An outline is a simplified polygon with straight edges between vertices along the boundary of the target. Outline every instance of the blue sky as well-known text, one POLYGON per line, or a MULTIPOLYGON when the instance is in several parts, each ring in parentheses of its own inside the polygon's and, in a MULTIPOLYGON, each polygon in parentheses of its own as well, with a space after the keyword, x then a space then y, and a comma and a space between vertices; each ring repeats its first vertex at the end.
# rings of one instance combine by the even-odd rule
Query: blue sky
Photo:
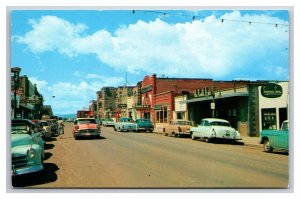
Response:
POLYGON ((149 11, 137 10, 133 14, 132 10, 113 11, 109 10, 27 10, 17 10, 11 12, 11 66, 17 66, 22 68, 21 75, 27 75, 32 82, 36 83, 45 100, 44 104, 51 105, 55 114, 69 114, 88 106, 89 102, 96 98, 96 92, 105 86, 121 86, 125 84, 126 73, 129 85, 134 85, 146 75, 157 74, 158 76, 175 77, 211 78, 215 80, 237 80, 241 79, 256 80, 289 80, 289 18, 288 11, 282 10, 234 10, 192 10, 188 11, 179 10, 175 11, 163 10, 149 11))

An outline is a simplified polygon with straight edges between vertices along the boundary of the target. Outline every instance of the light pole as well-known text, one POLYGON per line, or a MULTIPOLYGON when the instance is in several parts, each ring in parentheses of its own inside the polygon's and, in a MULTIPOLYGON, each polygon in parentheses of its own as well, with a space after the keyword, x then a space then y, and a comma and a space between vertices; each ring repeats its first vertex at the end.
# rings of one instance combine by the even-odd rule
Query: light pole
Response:
POLYGON ((21 69, 22 68, 17 67, 13 67, 12 69, 11 67, 11 72, 15 75, 13 76, 14 88, 14 120, 16 117, 16 111, 17 107, 16 94, 17 90, 19 87, 19 76, 21 69))
POLYGON ((212 89, 211 94, 212 98, 211 107, 212 113, 212 117, 215 118, 215 86, 213 86, 212 89))

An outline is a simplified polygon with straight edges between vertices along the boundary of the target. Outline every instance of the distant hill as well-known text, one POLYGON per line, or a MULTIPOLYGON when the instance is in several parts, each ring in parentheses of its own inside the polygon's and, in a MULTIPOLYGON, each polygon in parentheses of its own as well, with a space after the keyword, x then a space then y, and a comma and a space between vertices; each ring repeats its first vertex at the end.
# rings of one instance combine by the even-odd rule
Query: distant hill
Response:
POLYGON ((76 114, 57 114, 58 117, 65 118, 76 118, 76 114))

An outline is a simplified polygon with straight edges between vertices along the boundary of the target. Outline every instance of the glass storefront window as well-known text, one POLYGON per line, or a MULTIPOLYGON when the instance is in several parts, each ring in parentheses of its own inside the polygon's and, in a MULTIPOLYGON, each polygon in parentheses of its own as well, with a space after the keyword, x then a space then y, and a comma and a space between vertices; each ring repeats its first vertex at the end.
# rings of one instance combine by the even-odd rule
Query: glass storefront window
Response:
POLYGON ((160 111, 159 109, 156 113, 156 122, 159 123, 166 123, 168 122, 168 118, 169 112, 167 111, 167 107, 165 106, 163 106, 160 111))
POLYGON ((262 130, 273 129, 277 129, 276 122, 277 124, 276 115, 276 109, 274 108, 270 108, 266 109, 262 109, 262 130))

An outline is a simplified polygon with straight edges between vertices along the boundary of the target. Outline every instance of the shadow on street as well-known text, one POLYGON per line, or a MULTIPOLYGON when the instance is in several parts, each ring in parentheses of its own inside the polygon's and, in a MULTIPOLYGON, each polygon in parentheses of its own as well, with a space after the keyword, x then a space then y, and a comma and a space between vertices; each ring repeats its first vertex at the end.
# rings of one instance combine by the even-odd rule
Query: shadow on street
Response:
POLYGON ((57 179, 56 171, 60 169, 58 167, 56 164, 50 163, 45 163, 44 165, 44 169, 41 171, 34 173, 17 176, 12 177, 12 185, 14 188, 23 187, 27 187, 36 185, 40 185, 52 182, 55 182, 57 179))

